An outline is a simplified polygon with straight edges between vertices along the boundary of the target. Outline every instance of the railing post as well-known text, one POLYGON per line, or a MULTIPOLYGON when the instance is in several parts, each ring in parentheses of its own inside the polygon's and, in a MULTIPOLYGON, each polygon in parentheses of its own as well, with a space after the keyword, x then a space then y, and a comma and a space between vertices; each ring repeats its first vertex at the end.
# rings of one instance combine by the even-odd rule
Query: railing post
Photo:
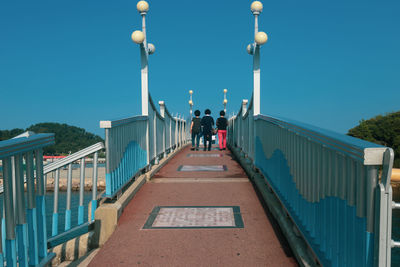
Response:
POLYGON ((95 217, 95 212, 97 208, 97 190, 98 172, 98 152, 95 152, 93 158, 93 166, 92 185, 92 193, 91 212, 91 216, 90 220, 93 221, 94 221, 95 217))
POLYGON ((39 258, 43 258, 47 257, 47 239, 46 218, 45 197, 44 193, 45 191, 45 187, 43 173, 43 149, 39 149, 35 151, 36 171, 37 197, 36 195, 37 210, 38 216, 37 218, 38 222, 38 240, 39 258))
POLYGON ((177 149, 178 145, 178 132, 179 122, 178 117, 176 117, 174 118, 175 122, 175 132, 174 136, 175 140, 175 149, 177 149))
POLYGON ((157 112, 155 109, 153 112, 153 144, 154 156, 155 156, 154 160, 154 164, 157 165, 159 163, 157 151, 157 112))
POLYGON ((27 186, 28 206, 27 215, 28 219, 28 223, 29 257, 29 265, 36 265, 39 263, 38 252, 38 248, 37 223, 36 202, 35 204, 34 174, 33 153, 31 151, 26 153, 26 174, 27 186))
POLYGON ((167 121, 165 117, 165 105, 164 101, 159 101, 160 110, 160 114, 164 119, 163 126, 164 124, 163 131, 163 153, 162 157, 164 158, 166 155, 166 128, 167 124, 166 121, 167 121))
POLYGON ((81 160, 80 173, 80 188, 78 214, 78 225, 79 225, 83 224, 84 220, 84 196, 85 178, 85 160, 84 156, 81 160))
POLYGON ((391 257, 392 241, 391 237, 392 231, 392 190, 390 182, 392 171, 394 157, 394 153, 392 149, 388 148, 384 154, 383 161, 382 176, 381 183, 379 183, 379 187, 377 188, 378 208, 375 212, 375 257, 374 262, 376 266, 388 267, 391 266, 391 257))
POLYGON ((15 233, 15 226, 13 202, 14 202, 13 198, 12 187, 12 170, 11 157, 3 159, 3 174, 4 196, 5 223, 6 231, 6 249, 5 247, 6 253, 6 258, 7 266, 16 266, 17 262, 16 248, 15 233))
POLYGON ((28 249, 27 230, 25 210, 24 182, 23 159, 22 153, 15 156, 15 176, 16 198, 16 224, 18 248, 18 260, 19 266, 28 266, 28 249))
POLYGON ((56 172, 54 183, 54 193, 53 208, 52 227, 52 236, 56 236, 58 233, 58 202, 59 184, 59 169, 57 169, 56 172))
MULTIPOLYGON (((71 205, 72 177, 72 163, 68 164, 67 183, 67 197, 66 202, 65 221, 65 228, 64 226, 65 231, 69 230, 71 227, 71 205)), ((106 162, 109 160, 107 157, 106 162)), ((107 130, 106 128, 106 134, 107 132, 108 128, 107 130)))

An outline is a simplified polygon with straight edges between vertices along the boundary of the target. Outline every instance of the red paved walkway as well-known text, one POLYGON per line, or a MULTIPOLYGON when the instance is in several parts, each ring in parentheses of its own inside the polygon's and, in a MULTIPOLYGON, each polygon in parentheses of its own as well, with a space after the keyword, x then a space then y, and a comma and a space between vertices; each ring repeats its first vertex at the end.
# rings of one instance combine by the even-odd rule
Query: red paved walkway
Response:
POLYGON ((144 185, 126 208, 121 216, 116 230, 92 261, 89 266, 296 266, 297 264, 293 258, 286 255, 262 206, 259 201, 251 183, 246 179, 246 175, 240 166, 232 159, 229 151, 193 152, 186 148, 172 159, 167 165, 163 167, 152 181, 144 185), (239 206, 244 224, 244 228, 231 228, 169 229, 142 229, 150 214, 155 206, 239 206), (227 171, 221 172, 177 172, 179 165, 227 165, 227 171), (186 157, 190 153, 222 153, 224 157, 212 158, 206 158, 186 157))

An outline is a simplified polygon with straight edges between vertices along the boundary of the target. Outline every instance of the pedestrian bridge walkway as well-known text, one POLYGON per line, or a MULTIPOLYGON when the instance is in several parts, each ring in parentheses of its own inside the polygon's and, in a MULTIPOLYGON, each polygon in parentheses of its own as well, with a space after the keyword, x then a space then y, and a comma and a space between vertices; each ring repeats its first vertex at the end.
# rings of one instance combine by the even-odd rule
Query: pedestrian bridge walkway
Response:
POLYGON ((271 266, 297 266, 296 260, 292 256, 287 243, 283 240, 279 229, 268 218, 247 176, 241 167, 234 159, 230 151, 220 151, 216 148, 211 151, 191 151, 187 146, 169 161, 148 183, 144 184, 125 209, 119 220, 116 230, 92 260, 89 266, 263 266, 267 263, 271 266), (226 166, 219 170, 204 171, 205 166, 226 166), (190 170, 184 171, 181 166, 191 166, 190 170))
MULTIPOLYGON (((393 202, 390 182, 394 157, 393 149, 336 133, 296 121, 261 114, 260 57, 261 46, 267 42, 267 34, 258 31, 258 19, 263 7, 259 1, 252 2, 251 9, 255 19, 254 39, 246 50, 253 57, 253 92, 250 98, 237 103, 237 112, 228 119, 227 138, 230 151, 191 151, 185 146, 190 138, 190 120, 181 115, 172 115, 163 101, 153 102, 148 87, 148 59, 156 48, 146 40, 145 16, 150 6, 144 1, 139 1, 137 7, 142 19, 142 31, 133 31, 132 40, 140 46, 141 64, 141 115, 122 119, 101 121, 99 126, 105 130, 105 143, 98 143, 43 167, 43 148, 55 143, 54 134, 39 134, 17 138, 0 142, 0 155, 4 193, 0 237, 0 266, 44 266, 55 258, 59 261, 77 255, 81 256, 92 247, 101 247, 87 258, 91 266, 130 266, 134 265, 157 266, 286 266, 299 264, 303 266, 391 266, 392 247, 400 247, 400 243, 392 240, 392 209, 400 208, 400 204, 393 202), (105 192, 97 192, 97 168, 98 152, 104 149, 106 155, 105 178, 105 192), (93 158, 91 198, 88 206, 84 199, 85 177, 85 161, 88 156, 93 158), (79 201, 71 201, 72 165, 80 161, 79 201), (60 210, 58 204, 60 172, 68 168, 65 210, 60 210), (48 174, 54 174, 52 203, 46 190, 48 174), (77 244, 77 249, 66 252, 62 249, 77 244), (86 220, 85 209, 90 212, 86 220), (261 203, 265 203, 268 209, 264 209, 261 203)), ((192 94, 190 90, 189 108, 193 107, 192 94)), ((224 98, 224 109, 228 101, 224 98)))

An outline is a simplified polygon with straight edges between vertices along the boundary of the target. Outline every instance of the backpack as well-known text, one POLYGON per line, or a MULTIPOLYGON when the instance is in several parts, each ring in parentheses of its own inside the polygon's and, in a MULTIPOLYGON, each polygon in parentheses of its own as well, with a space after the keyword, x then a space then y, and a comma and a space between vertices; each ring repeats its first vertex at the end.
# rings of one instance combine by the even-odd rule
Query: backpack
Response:
POLYGON ((201 118, 196 118, 196 117, 192 119, 193 123, 192 132, 195 133, 200 133, 201 131, 201 118))

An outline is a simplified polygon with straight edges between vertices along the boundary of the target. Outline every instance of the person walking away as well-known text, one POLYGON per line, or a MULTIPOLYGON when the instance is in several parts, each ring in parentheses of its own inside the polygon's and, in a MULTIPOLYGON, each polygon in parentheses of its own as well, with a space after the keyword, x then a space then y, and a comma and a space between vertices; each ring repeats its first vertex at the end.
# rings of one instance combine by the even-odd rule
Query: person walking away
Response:
POLYGON ((211 111, 208 109, 205 110, 205 115, 201 120, 201 126, 203 127, 204 145, 204 151, 206 151, 207 149, 207 143, 208 141, 208 151, 212 150, 211 149, 212 141, 212 133, 214 124, 214 120, 211 116, 211 111))
POLYGON ((191 126, 190 130, 192 139, 192 146, 191 150, 195 150, 197 151, 199 150, 199 146, 201 131, 201 121, 200 114, 201 114, 199 110, 196 110, 194 113, 195 117, 192 119, 191 126))
POLYGON ((226 118, 223 116, 225 116, 225 112, 223 111, 224 110, 220 111, 220 117, 217 119, 216 124, 218 131, 219 147, 220 151, 225 150, 226 150, 226 139, 228 122, 226 118))

